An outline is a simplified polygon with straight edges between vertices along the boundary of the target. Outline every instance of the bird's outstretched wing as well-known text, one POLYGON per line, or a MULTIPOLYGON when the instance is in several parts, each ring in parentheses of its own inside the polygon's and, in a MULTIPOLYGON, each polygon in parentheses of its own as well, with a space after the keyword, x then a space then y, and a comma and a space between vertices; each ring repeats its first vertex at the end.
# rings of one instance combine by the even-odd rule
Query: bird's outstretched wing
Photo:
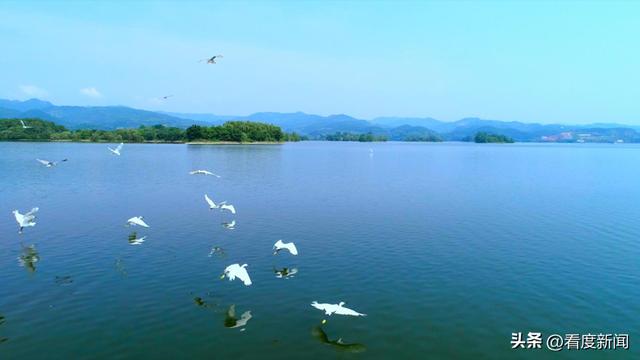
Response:
POLYGON ((234 206, 229 204, 224 204, 220 206, 221 209, 230 211, 232 214, 236 214, 236 211, 234 206))
POLYGON ((209 198, 207 194, 204 195, 206 201, 208 204, 211 209, 212 207, 212 209, 217 207, 217 206, 213 201, 213 200, 209 198))
POLYGON ((116 151, 121 151, 123 147, 123 145, 125 144, 121 143, 116 147, 116 151))
POLYGON ((244 285, 248 286, 252 284, 252 282, 246 269, 246 264, 245 264, 239 268, 238 271, 237 277, 241 280, 243 281, 244 285))
POLYGON ((35 207, 33 208, 23 216, 35 216, 33 215, 39 211, 39 208, 37 207, 35 207))
POLYGON ((24 221, 24 215, 19 213, 20 212, 16 210, 15 212, 14 210, 14 214, 16 221, 20 224, 22 224, 24 221))
POLYGON ((316 302, 318 301, 313 301, 310 305, 317 309, 325 311, 324 310, 327 308, 325 307, 329 304, 321 303, 316 302))
POLYGON ((292 255, 298 255, 298 251, 297 248, 293 242, 288 244, 287 245, 288 249, 292 255))
POLYGON ((144 222, 144 220, 139 217, 135 217, 128 220, 128 223, 145 227, 150 227, 149 225, 144 222))
POLYGON ((335 310, 335 314, 341 315, 356 316, 366 316, 366 314, 359 313, 351 309, 343 307, 344 306, 337 306, 339 307, 335 310))
POLYGON ((49 165, 50 163, 49 161, 40 159, 35 159, 39 162, 44 165, 49 165))

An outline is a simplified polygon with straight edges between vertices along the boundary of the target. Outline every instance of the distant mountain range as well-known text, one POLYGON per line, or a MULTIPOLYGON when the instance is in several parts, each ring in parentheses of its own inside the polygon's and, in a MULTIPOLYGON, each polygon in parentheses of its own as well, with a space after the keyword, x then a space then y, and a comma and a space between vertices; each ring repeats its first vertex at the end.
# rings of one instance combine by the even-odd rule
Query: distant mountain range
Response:
POLYGON ((193 125, 217 125, 232 120, 241 120, 262 122, 276 125, 288 132, 293 132, 313 138, 318 138, 339 132, 356 133, 371 133, 375 135, 383 135, 392 140, 408 140, 423 141, 427 139, 458 140, 467 140, 480 131, 508 136, 518 141, 582 142, 640 142, 640 127, 617 124, 566 125, 556 124, 542 124, 467 118, 452 122, 446 122, 431 118, 397 117, 381 117, 370 120, 357 119, 343 114, 324 116, 308 114, 302 112, 288 113, 262 112, 244 116, 161 112, 143 110, 122 106, 101 106, 97 107, 71 106, 58 106, 46 101, 35 99, 21 101, 0 99, 0 118, 38 118, 55 122, 70 129, 90 128, 107 130, 155 125, 159 124, 183 128, 193 125))

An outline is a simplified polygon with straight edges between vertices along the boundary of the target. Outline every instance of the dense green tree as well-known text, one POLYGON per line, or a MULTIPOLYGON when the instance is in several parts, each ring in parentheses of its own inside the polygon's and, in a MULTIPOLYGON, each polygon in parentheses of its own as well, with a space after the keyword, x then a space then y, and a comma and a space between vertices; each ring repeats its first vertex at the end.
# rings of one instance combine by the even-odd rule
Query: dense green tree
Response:
POLYGON ((494 134, 483 132, 477 132, 473 140, 477 143, 512 143, 515 141, 514 140, 504 135, 494 134))

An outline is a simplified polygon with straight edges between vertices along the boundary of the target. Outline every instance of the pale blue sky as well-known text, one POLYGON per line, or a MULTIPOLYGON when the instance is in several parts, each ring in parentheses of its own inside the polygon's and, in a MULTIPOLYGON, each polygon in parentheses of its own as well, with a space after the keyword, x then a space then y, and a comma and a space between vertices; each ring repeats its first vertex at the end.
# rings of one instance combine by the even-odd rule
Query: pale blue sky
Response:
POLYGON ((471 116, 489 119, 571 123, 618 122, 640 125, 640 2, 421 2, 197 2, 192 3, 176 2, 38 2, 0 3, 0 98, 24 99, 36 96, 58 104, 81 105, 124 105, 155 110, 241 115, 259 111, 306 112, 325 115, 343 113, 362 118, 381 116, 429 116, 448 121, 471 116), (207 65, 196 61, 215 54, 225 55, 216 65, 207 65), (168 93, 176 96, 163 103, 155 99, 168 93))

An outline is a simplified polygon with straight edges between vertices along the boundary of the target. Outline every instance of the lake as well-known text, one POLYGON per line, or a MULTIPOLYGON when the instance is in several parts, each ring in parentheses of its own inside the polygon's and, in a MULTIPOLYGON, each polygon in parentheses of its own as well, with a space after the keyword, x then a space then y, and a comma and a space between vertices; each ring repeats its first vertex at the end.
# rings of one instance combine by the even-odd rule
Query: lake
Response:
POLYGON ((106 144, 45 143, 0 143, 0 317, 0 359, 101 359, 331 359, 629 359, 640 356, 640 145, 584 144, 349 143, 303 142, 280 145, 213 146, 125 144, 120 157, 111 155, 106 144), (510 349, 512 332, 554 334, 629 333, 630 350, 584 350, 510 349), (309 305, 314 300, 323 303, 345 302, 347 306, 367 317, 327 316, 309 305), (227 265, 245 262, 254 285, 219 278, 227 265), (26 211, 38 205, 37 224, 20 234, 11 210, 26 211), (216 201, 226 200, 237 208, 237 215, 209 209, 203 198, 205 192, 216 201), (249 310, 252 317, 244 327, 224 327, 228 311, 234 305, 237 317, 249 310), (296 242, 299 256, 283 252, 273 256, 272 245, 279 239, 296 242), (127 218, 143 215, 150 229, 125 227, 127 218), (294 277, 277 279, 274 269, 298 269, 294 277), (70 160, 48 169, 34 159, 70 160), (147 241, 134 247, 128 243, 132 230, 147 241), (207 169, 223 177, 188 175, 194 169, 207 169), (236 220, 235 229, 226 229, 221 223, 236 220), (215 245, 225 253, 211 252, 215 245))

